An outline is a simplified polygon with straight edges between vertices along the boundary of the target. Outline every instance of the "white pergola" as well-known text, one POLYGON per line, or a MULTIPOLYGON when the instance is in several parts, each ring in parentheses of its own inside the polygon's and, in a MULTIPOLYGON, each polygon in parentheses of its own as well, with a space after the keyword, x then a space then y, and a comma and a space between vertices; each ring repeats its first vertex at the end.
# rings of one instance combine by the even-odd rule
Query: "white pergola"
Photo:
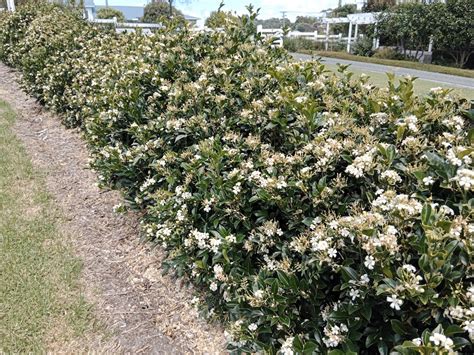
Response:
POLYGON ((14 0, 6 0, 7 6, 8 11, 13 11, 11 12, 15 11, 15 5, 14 0))
MULTIPOLYGON (((322 22, 326 24, 326 38, 325 49, 328 50, 330 24, 340 24, 349 23, 349 28, 347 42, 347 52, 349 53, 351 49, 352 38, 352 31, 353 25, 355 25, 354 38, 357 39, 359 27, 359 25, 372 24, 377 24, 377 15, 380 13, 360 13, 358 14, 350 14, 346 17, 330 18, 323 18, 322 22)), ((374 40, 374 48, 378 48, 378 39, 374 40)))

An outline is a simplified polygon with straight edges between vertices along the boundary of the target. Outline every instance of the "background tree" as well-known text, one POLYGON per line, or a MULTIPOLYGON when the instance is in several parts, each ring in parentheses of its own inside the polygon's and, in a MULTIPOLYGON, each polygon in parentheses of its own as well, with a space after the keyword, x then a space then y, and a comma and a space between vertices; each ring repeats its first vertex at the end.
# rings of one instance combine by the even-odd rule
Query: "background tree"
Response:
POLYGON ((102 8, 97 11, 97 18, 102 19, 112 19, 115 17, 120 22, 124 22, 125 20, 124 14, 119 10, 112 8, 108 7, 110 8, 102 8))
POLYGON ((438 4, 444 9, 443 13, 439 12, 431 14, 432 18, 437 18, 438 25, 433 34, 434 44, 435 48, 440 49, 452 57, 457 67, 463 67, 468 61, 470 57, 474 52, 474 5, 472 0, 449 0, 444 4, 438 4))
POLYGON ((436 13, 441 10, 442 4, 437 4, 427 5, 420 3, 409 3, 402 4, 382 13, 379 19, 378 28, 379 34, 385 44, 392 45, 396 45, 406 56, 408 50, 415 50, 414 57, 419 58, 427 47, 430 40, 430 36, 434 34, 438 26, 436 13))
MULTIPOLYGON (((357 8, 356 5, 352 4, 348 4, 344 5, 334 9, 329 13, 329 17, 333 18, 342 17, 347 17, 347 15, 352 14, 357 12, 357 8)), ((332 30, 332 32, 336 34, 341 33, 347 33, 349 28, 349 24, 335 24, 331 26, 332 30)))
POLYGON ((275 18, 272 18, 268 19, 262 19, 256 20, 256 25, 262 25, 263 28, 269 29, 273 29, 282 28, 287 26, 291 26, 291 22, 289 19, 275 18))
POLYGON ((155 1, 150 3, 145 7, 144 11, 144 15, 141 21, 148 23, 160 23, 168 21, 172 18, 184 22, 184 17, 181 11, 180 11, 171 5, 171 16, 170 13, 170 4, 172 4, 172 1, 169 2, 165 1, 155 1))
POLYGON ((301 32, 312 32, 318 29, 318 20, 316 17, 306 16, 297 16, 293 26, 294 29, 301 32))
POLYGON ((396 4, 396 0, 368 0, 366 4, 363 9, 364 12, 377 12, 386 10, 391 8, 395 6, 396 4))

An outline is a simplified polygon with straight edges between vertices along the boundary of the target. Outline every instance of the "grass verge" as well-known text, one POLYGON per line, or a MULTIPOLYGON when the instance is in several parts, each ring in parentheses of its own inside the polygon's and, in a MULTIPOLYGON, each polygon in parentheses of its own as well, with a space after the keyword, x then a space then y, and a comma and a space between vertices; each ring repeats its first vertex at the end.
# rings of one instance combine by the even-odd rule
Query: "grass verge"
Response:
MULTIPOLYGON (((414 91, 416 95, 424 95, 428 94, 431 88, 440 86, 444 88, 451 89, 452 94, 456 95, 462 98, 469 100, 474 100, 474 90, 469 89, 465 88, 455 88, 445 84, 429 81, 421 79, 414 80, 414 91)), ((364 73, 370 77, 369 82, 374 85, 380 87, 387 87, 388 83, 388 79, 386 73, 371 72, 367 71, 363 71, 352 68, 349 70, 354 73, 356 78, 364 73)), ((337 72, 338 67, 335 65, 324 63, 325 66, 330 70, 337 72)), ((396 79, 399 79, 400 77, 396 75, 396 79)))
POLYGON ((474 78, 474 70, 456 68, 430 64, 425 64, 417 62, 398 60, 383 59, 370 57, 359 56, 342 52, 320 51, 299 50, 300 53, 318 56, 335 58, 377 64, 414 69, 452 75, 474 78))
POLYGON ((15 114, 4 101, 0 100, 0 300, 0 353, 43 353, 52 347, 61 348, 61 344, 80 343, 79 339, 91 331, 97 332, 99 328, 92 315, 91 307, 82 297, 78 281, 81 268, 81 262, 72 253, 60 232, 57 224, 61 219, 44 187, 44 179, 33 167, 23 147, 12 131, 15 114))

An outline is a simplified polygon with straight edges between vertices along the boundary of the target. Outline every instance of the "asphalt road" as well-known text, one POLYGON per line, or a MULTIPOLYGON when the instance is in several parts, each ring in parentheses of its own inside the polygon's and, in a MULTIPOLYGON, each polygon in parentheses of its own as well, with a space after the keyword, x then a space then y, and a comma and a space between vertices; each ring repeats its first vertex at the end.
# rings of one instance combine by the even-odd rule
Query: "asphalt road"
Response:
MULTIPOLYGON (((334 58, 321 57, 322 62, 326 64, 335 65, 339 63, 345 65, 350 64, 351 68, 369 73, 369 72, 384 73, 391 72, 399 76, 409 75, 424 80, 459 88, 470 89, 474 90, 474 79, 465 77, 425 71, 413 69, 390 66, 370 63, 360 62, 334 58)), ((320 57, 315 57, 306 54, 292 53, 293 56, 297 59, 305 61, 311 60, 320 57)))

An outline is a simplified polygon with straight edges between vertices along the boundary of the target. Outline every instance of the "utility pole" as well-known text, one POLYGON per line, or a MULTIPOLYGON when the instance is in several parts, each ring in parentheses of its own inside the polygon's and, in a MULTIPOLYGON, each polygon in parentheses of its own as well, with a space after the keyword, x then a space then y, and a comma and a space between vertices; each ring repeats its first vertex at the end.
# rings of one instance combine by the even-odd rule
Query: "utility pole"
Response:
POLYGON ((108 7, 108 0, 105 0, 105 5, 107 9, 108 7))
POLYGON ((281 26, 283 29, 286 24, 286 15, 288 11, 280 11, 282 15, 282 24, 281 26))

